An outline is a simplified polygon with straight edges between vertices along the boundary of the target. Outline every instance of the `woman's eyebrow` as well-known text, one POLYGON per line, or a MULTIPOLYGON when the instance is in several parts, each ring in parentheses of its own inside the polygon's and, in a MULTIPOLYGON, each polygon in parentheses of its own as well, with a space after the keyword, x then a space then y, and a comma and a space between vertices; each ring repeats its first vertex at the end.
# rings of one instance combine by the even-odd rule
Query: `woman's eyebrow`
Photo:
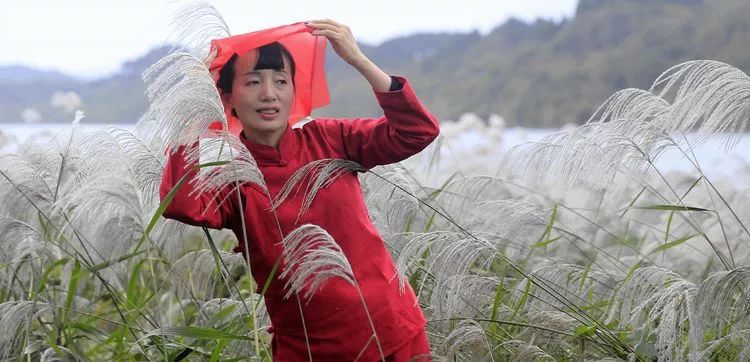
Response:
MULTIPOLYGON (((244 76, 255 75, 260 75, 260 71, 258 70, 252 70, 242 75, 244 78, 244 76)), ((285 74, 290 75, 288 71, 285 70, 287 69, 271 69, 275 72, 277 72, 285 74)))

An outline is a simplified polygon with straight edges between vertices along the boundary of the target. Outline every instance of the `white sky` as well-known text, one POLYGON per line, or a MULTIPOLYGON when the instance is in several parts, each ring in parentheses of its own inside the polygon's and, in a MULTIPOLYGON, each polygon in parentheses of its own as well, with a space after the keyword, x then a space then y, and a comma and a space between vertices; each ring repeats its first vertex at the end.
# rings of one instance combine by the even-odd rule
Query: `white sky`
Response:
MULTIPOLYGON (((74 75, 89 78, 105 75, 117 71, 122 63, 141 56, 151 49, 164 43, 169 38, 171 14, 181 3, 162 0, 99 1, 93 0, 12 0, 3 2, 0 17, 0 65, 19 64, 38 68, 59 70, 74 75)), ((484 34, 510 17, 531 20, 536 18, 559 19, 573 16, 577 0, 399 0, 364 1, 348 0, 304 1, 281 0, 244 1, 214 0, 209 2, 215 6, 223 16, 233 35, 294 22, 320 18, 330 18, 349 25, 359 41, 376 44, 397 36, 426 31, 467 31, 478 30, 484 34), (274 4, 272 9, 260 4, 274 4)))

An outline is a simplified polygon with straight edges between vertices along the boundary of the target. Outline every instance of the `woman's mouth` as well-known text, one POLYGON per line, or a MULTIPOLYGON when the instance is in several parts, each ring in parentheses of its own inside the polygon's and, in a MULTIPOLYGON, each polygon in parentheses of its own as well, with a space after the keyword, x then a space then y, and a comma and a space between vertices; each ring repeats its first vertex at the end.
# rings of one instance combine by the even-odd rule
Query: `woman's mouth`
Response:
POLYGON ((275 107, 265 107, 257 109, 256 108, 256 112, 258 112, 261 118, 265 120, 273 120, 279 112, 279 109, 275 107))

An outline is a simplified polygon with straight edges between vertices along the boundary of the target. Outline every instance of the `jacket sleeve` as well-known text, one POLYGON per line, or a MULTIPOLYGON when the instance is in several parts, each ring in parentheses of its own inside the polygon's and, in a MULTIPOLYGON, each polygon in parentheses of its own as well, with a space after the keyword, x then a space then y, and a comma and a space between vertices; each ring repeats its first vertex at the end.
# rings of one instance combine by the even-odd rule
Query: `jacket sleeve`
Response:
MULTIPOLYGON (((192 169, 194 164, 188 165, 185 158, 186 146, 181 146, 169 154, 162 176, 162 181, 160 187, 160 201, 163 201, 166 196, 185 174, 189 175, 163 213, 164 217, 177 220, 181 222, 195 226, 200 226, 217 229, 229 227, 234 213, 232 195, 217 207, 229 191, 229 187, 223 188, 220 192, 213 194, 204 193, 190 196, 194 189, 193 183, 198 173, 198 169, 192 169)), ((196 145, 190 147, 197 147, 196 145)))
POLYGON ((402 86, 399 90, 384 92, 375 92, 377 100, 385 116, 378 118, 336 119, 325 120, 329 143, 340 144, 347 159, 354 161, 368 169, 375 166, 399 162, 419 152, 429 145, 439 135, 439 125, 437 120, 424 106, 419 100, 407 79, 402 77, 394 77, 402 86))

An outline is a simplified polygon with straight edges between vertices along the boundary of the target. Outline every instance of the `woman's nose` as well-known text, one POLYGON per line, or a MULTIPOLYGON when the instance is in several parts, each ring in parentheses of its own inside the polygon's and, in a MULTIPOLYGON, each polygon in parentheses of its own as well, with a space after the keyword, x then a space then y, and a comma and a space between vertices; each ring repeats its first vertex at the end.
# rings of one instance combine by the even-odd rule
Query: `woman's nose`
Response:
POLYGON ((265 101, 274 100, 275 100, 276 96, 276 93, 272 82, 263 82, 262 86, 261 87, 261 99, 265 101))

